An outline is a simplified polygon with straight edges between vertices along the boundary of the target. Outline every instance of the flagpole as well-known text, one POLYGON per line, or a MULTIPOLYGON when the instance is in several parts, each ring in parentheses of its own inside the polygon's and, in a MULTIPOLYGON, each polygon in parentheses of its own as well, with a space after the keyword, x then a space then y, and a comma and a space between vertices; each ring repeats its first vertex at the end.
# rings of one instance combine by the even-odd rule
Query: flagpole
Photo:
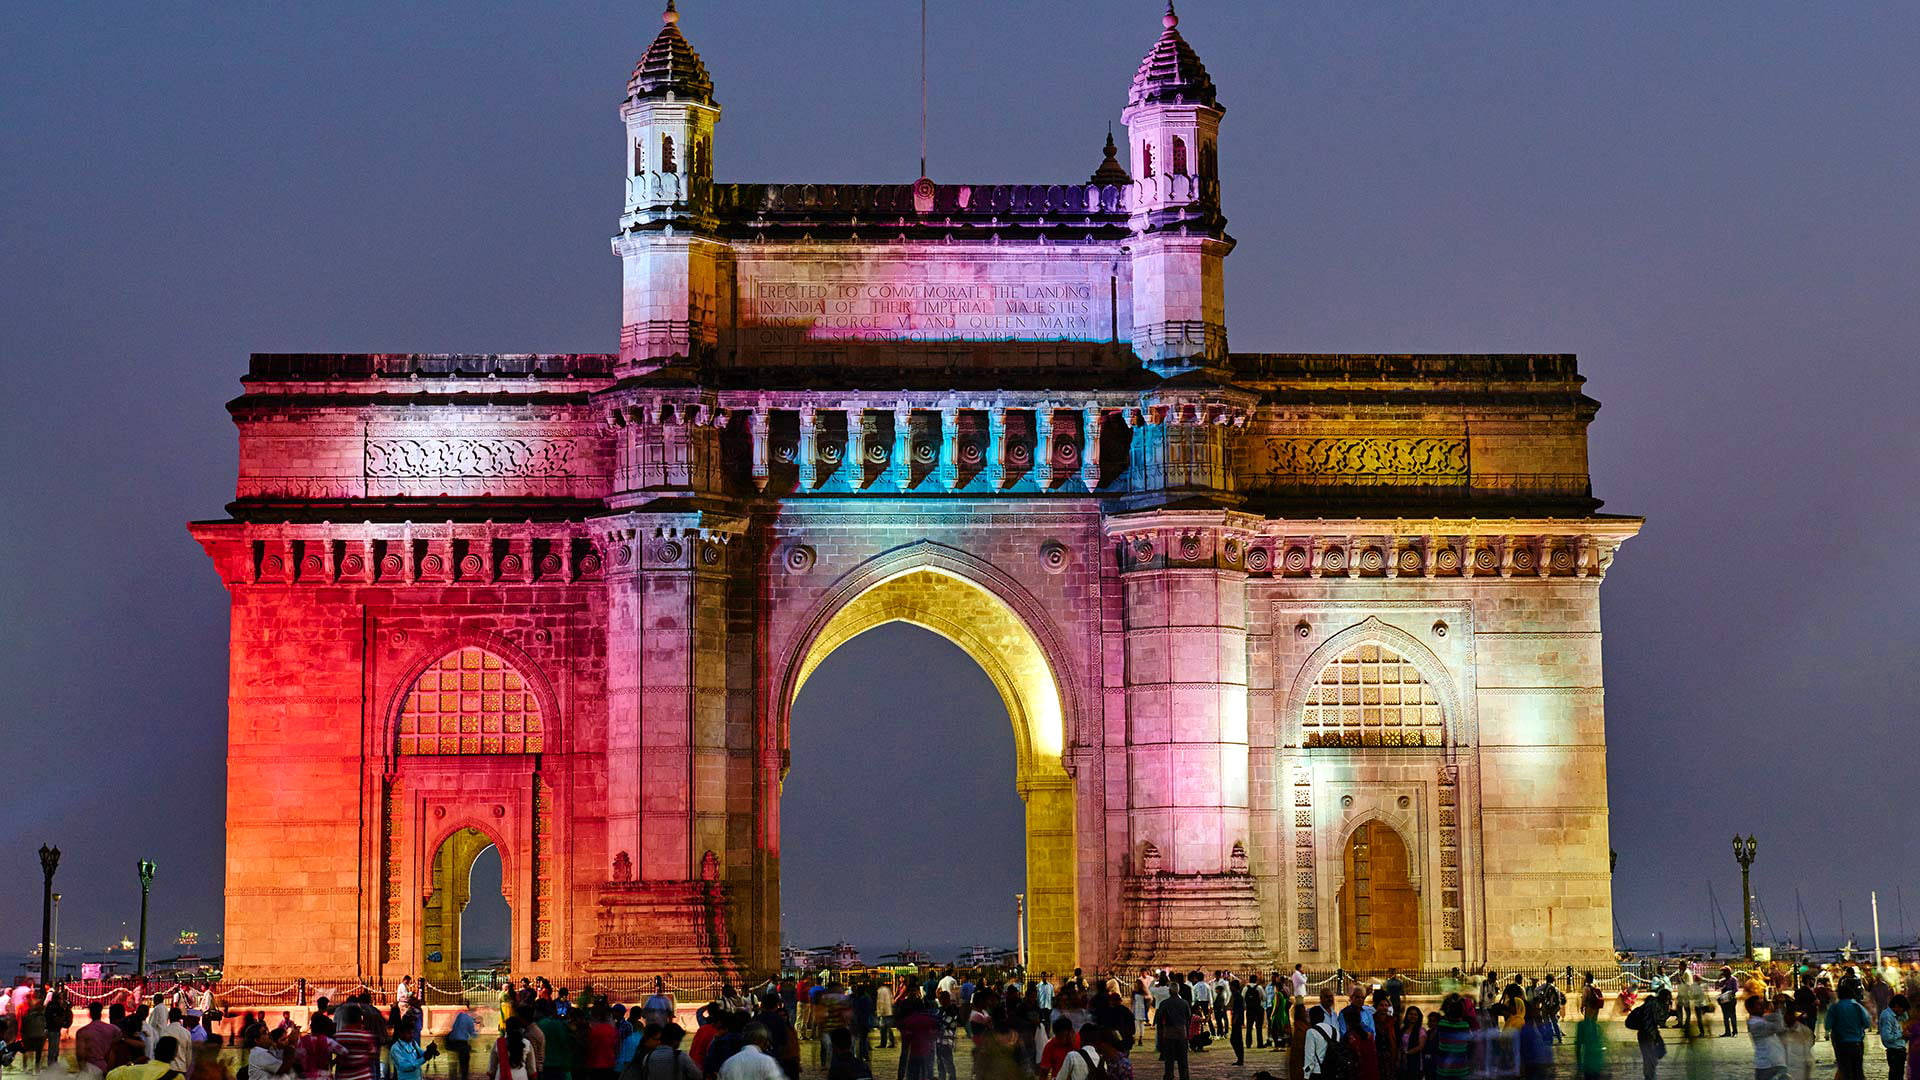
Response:
POLYGON ((1877 891, 1872 891, 1870 895, 1874 940, 1875 962, 1875 969, 1881 969, 1883 965, 1877 898, 1877 891))
POLYGON ((927 0, 921 0, 920 31, 920 177, 926 177, 927 171, 927 0))

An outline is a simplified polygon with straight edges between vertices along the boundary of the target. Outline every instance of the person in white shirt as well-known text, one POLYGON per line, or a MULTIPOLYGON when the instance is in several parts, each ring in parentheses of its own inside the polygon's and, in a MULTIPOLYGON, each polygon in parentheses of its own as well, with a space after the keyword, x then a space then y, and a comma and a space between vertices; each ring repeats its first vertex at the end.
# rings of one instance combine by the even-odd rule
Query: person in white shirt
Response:
POLYGON ((169 1016, 169 1010, 162 995, 155 994, 142 1028, 142 1037, 149 1058, 154 1056, 157 1040, 164 1035, 169 1016))
POLYGON ((1754 1073, 1756 1080, 1784 1080, 1787 1073, 1787 1053, 1781 1037, 1785 1030, 1785 1024, 1777 1011, 1773 1011, 1764 995, 1755 994, 1746 999, 1745 1006, 1749 1014, 1747 1024, 1754 1050, 1754 1073))
POLYGON ((184 1074, 191 1069, 193 1050, 193 1039, 189 1029, 181 1023, 182 1016, 178 1009, 169 1009, 167 1021, 159 1031, 160 1037, 170 1037, 175 1040, 176 1052, 173 1067, 184 1074))
POLYGON ((1785 1026, 1779 1037, 1785 1051, 1788 1080, 1812 1080, 1814 1065, 1814 1033, 1810 1026, 1811 1018, 1798 1015, 1790 1001, 1783 1004, 1782 1016, 1785 1026))
POLYGON ((1304 1004, 1308 985, 1307 977, 1301 965, 1297 963, 1291 975, 1291 992, 1293 1000, 1296 1004, 1304 1004))
POLYGON ((1308 1017, 1310 1025, 1304 1041, 1302 1068, 1302 1078, 1317 1078, 1324 1070, 1326 1054, 1338 1037, 1332 1025, 1327 1022, 1325 1010, 1316 1004, 1309 1010, 1308 1017))
POLYGON ((787 1080, 777 1061, 766 1052, 771 1047, 771 1034, 763 1024, 754 1023, 748 1025, 744 1033, 747 1044, 728 1058, 719 1071, 719 1080, 787 1080))
POLYGON ((1056 1080, 1093 1080, 1100 1060, 1098 1053, 1091 1042, 1098 1030, 1095 1026, 1090 1024, 1080 1032, 1083 1045, 1067 1054, 1056 1076, 1056 1080))
POLYGON ((257 1033, 246 1058, 245 1080, 272 1080, 287 1070, 289 1051, 275 1045, 274 1038, 271 1033, 263 1029, 257 1033))
POLYGON ((397 1005, 402 1013, 407 1012, 414 996, 414 986, 410 975, 403 975, 395 990, 394 998, 397 1005))

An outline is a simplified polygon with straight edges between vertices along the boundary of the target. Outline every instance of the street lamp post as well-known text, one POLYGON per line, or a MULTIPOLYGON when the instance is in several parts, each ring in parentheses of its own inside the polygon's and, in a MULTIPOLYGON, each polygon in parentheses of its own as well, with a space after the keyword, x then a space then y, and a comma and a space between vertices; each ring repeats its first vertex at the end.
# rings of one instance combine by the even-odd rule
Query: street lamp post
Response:
POLYGON ((62 894, 56 891, 52 896, 52 930, 50 941, 54 958, 54 974, 57 979, 59 973, 58 968, 58 956, 60 935, 59 926, 59 913, 62 894))
POLYGON ((1737 833, 1732 840, 1734 854, 1742 870, 1743 894, 1743 926, 1745 941, 1745 957, 1750 962, 1754 955, 1752 939, 1752 899, 1750 887, 1750 868, 1755 860, 1756 850, 1755 838, 1750 834, 1743 839, 1737 833))
POLYGON ((41 970, 40 985, 43 992, 52 984, 52 933, 53 881, 60 857, 60 849, 43 844, 38 852, 43 871, 43 929, 41 947, 41 970))
POLYGON ((141 898, 136 966, 136 977, 144 992, 149 895, 157 866, 154 862, 145 859, 137 861, 138 873, 141 886, 141 898))

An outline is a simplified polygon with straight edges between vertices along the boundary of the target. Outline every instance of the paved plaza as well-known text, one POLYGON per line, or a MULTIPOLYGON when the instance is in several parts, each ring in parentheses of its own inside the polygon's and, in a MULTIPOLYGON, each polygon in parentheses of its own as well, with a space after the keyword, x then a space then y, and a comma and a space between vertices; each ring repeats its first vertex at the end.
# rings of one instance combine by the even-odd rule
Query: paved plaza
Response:
MULTIPOLYGON (((1667 1032, 1669 1054, 1659 1065, 1658 1080, 1752 1080, 1752 1045, 1745 1033, 1733 1038, 1708 1037, 1683 1040, 1674 1032, 1667 1032)), ((1263 1070, 1286 1080, 1287 1053, 1248 1049, 1245 1066, 1235 1066, 1231 1049, 1218 1041, 1206 1050, 1189 1056, 1192 1080, 1244 1080, 1263 1070)), ((1618 1080, 1638 1080, 1641 1065, 1632 1035, 1617 1019, 1608 1021, 1611 1075, 1618 1080)), ((1136 1080, 1162 1080, 1162 1064, 1153 1051, 1150 1044, 1137 1047, 1132 1060, 1136 1080)), ((1865 1072, 1867 1080, 1888 1080, 1886 1062, 1876 1039, 1869 1036, 1865 1072)), ((895 1080, 899 1075, 896 1050, 875 1050, 873 1069, 876 1080, 895 1080)), ((1566 1043, 1558 1049, 1555 1080, 1576 1080, 1571 1030, 1566 1043)), ((1817 1046, 1816 1080, 1834 1076, 1832 1047, 1823 1041, 1817 1046)), ((972 1072, 964 1046, 955 1057, 960 1080, 971 1080, 972 1072)), ((824 1070, 814 1069, 810 1053, 804 1076, 824 1076, 824 1070)))
MULTIPOLYGON (((1731 1038, 1711 1037, 1684 1039, 1671 1029, 1667 1033, 1669 1053, 1659 1066, 1656 1080, 1752 1080, 1752 1045, 1745 1033, 1731 1038)), ((1283 1051, 1248 1049, 1244 1066, 1235 1066, 1231 1050, 1219 1041, 1206 1050, 1190 1055, 1190 1070, 1193 1080, 1242 1080, 1264 1070, 1286 1080, 1287 1054, 1283 1051)), ((1632 1035, 1617 1018, 1606 1022, 1609 1038, 1611 1075, 1619 1080, 1637 1080, 1641 1064, 1632 1035)), ((1147 1044, 1137 1048, 1132 1062, 1137 1080, 1160 1080, 1163 1066, 1151 1048, 1150 1037, 1147 1044)), ((901 1075, 897 1048, 875 1049, 871 1065, 876 1080, 895 1080, 901 1075)), ((1867 1080, 1896 1080, 1887 1076, 1887 1064, 1876 1039, 1869 1037, 1864 1070, 1867 1080)), ((1571 1031, 1566 1042, 1557 1052, 1556 1079, 1575 1080, 1571 1031)), ((1815 1080, 1834 1076, 1832 1047, 1823 1040, 1816 1044, 1815 1080)), ((818 1065, 813 1045, 804 1048, 803 1078, 824 1078, 826 1069, 818 1065)), ((450 1062, 443 1056, 427 1064, 423 1075, 434 1080, 450 1080, 450 1062)), ((972 1080, 973 1073, 966 1047, 962 1044, 955 1056, 959 1080, 972 1080)), ((473 1074, 481 1076, 491 1035, 483 1035, 476 1045, 473 1074)), ((237 1051, 227 1052, 234 1074, 239 1074, 237 1051)))

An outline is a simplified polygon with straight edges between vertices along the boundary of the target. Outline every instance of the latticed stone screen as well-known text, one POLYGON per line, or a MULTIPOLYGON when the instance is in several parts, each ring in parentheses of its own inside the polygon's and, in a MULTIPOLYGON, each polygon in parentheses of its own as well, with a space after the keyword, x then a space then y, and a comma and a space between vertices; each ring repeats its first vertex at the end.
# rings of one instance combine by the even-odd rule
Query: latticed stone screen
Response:
POLYGON ((399 721, 399 751, 402 755, 536 753, 543 751, 544 731, 540 705, 519 671, 495 654, 474 646, 450 652, 423 673, 407 695, 399 721))
POLYGON ((1435 747, 1445 745, 1444 715, 1438 695, 1413 664, 1391 649, 1371 642, 1353 647, 1327 665, 1309 691, 1303 714, 1304 746, 1332 746, 1435 747))

